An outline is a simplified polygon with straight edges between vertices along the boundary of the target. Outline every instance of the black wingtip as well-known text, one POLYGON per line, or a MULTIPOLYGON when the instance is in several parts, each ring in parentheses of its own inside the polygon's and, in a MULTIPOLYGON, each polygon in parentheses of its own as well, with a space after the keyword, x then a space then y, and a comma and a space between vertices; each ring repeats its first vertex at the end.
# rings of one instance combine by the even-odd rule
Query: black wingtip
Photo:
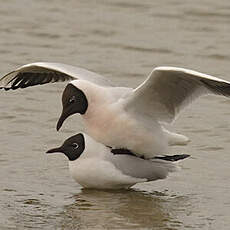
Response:
POLYGON ((176 161, 182 160, 191 156, 187 154, 177 154, 175 155, 171 155, 173 156, 168 155, 162 156, 157 156, 153 158, 155 159, 159 159, 169 161, 175 162, 176 161))
POLYGON ((227 97, 230 97, 230 84, 226 82, 222 81, 218 81, 207 79, 209 80, 203 79, 199 80, 211 91, 216 94, 223 95, 227 97))
POLYGON ((4 87, 0 87, 0 90, 4 90, 7 91, 11 89, 11 88, 4 87))
MULTIPOLYGON (((129 150, 124 148, 119 148, 121 149, 112 149, 111 152, 115 155, 120 154, 118 155, 123 155, 121 154, 125 155, 129 155, 136 156, 133 152, 129 150)), ((112 148, 111 146, 110 148, 112 148)))
MULTIPOLYGON (((0 89, 1 90, 3 89, 7 91, 8 90, 15 90, 21 88, 25 88, 37 85, 41 85, 49 83, 60 82, 67 81, 75 79, 75 78, 65 73, 50 69, 50 70, 44 67, 44 71, 36 72, 31 71, 29 72, 20 72, 20 70, 15 72, 12 76, 8 76, 14 72, 5 75, 9 77, 8 81, 5 86, 1 86, 0 89)), ((4 77, 0 80, 1 81, 4 77)))

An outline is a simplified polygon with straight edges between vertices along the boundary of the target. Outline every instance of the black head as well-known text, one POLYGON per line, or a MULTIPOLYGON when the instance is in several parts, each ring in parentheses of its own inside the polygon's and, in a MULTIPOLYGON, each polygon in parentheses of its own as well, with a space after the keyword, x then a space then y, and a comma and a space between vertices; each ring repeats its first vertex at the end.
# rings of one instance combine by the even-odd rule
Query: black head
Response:
POLYGON ((66 119, 67 118, 72 115, 76 113, 82 114, 86 114, 85 113, 88 107, 88 102, 86 97, 84 93, 79 89, 73 85, 72 84, 68 84, 65 89, 62 96, 62 102, 63 108, 62 113, 58 121, 57 126, 57 131, 59 130, 66 119))
POLYGON ((83 134, 79 133, 79 134, 73 136, 64 141, 63 145, 57 148, 54 148, 47 151, 46 153, 54 153, 58 152, 63 153, 67 156, 70 161, 73 161, 80 157, 80 156, 83 152, 85 148, 85 140, 83 134))

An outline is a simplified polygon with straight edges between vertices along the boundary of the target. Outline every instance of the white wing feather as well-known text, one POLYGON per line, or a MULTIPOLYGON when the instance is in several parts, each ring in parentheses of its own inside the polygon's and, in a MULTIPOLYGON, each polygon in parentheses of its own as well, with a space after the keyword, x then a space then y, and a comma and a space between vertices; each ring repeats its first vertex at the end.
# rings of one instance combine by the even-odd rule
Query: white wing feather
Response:
POLYGON ((35 63, 24 65, 13 71, 7 74, 0 79, 0 89, 6 89, 4 90, 23 88, 29 87, 31 86, 44 84, 63 81, 68 81, 76 79, 80 79, 90 81, 100 85, 107 86, 111 85, 109 81, 105 78, 100 75, 82 68, 80 68, 69 65, 58 63, 39 62, 35 63))
POLYGON ((218 94, 226 96, 230 96, 230 82, 208 75, 187 69, 172 67, 159 67, 154 69, 146 80, 138 87, 132 93, 125 101, 125 109, 130 112, 153 118, 161 122, 172 122, 180 111, 200 96, 210 94, 218 94))

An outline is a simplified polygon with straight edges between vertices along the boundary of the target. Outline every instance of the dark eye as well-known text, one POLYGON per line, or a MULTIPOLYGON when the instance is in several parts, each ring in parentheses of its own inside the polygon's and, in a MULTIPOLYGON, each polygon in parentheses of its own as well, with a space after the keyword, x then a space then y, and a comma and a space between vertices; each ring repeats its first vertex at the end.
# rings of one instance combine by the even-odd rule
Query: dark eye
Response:
POLYGON ((73 96, 69 99, 69 103, 71 103, 75 102, 76 99, 75 96, 73 96))
POLYGON ((73 143, 72 146, 75 150, 76 149, 80 146, 76 143, 73 143))

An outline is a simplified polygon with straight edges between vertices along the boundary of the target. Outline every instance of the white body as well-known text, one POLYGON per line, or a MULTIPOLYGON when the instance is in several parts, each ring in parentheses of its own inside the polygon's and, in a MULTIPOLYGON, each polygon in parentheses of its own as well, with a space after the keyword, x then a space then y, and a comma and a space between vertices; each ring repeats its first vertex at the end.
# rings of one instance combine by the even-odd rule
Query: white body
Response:
POLYGON ((119 170, 115 168, 115 166, 111 163, 102 159, 98 159, 96 158, 83 159, 79 159, 75 162, 69 161, 69 168, 71 176, 81 185, 86 188, 110 189, 115 189, 128 188, 139 182, 143 182, 147 181, 146 179, 136 178, 122 174, 119 170))
POLYGON ((126 98, 131 94, 131 88, 116 88, 104 87, 82 80, 75 80, 70 83, 83 90, 87 97, 89 106, 86 112, 83 116, 85 126, 88 134, 96 139, 97 141, 114 148, 125 148, 133 151, 136 155, 145 157, 146 158, 150 158, 156 155, 165 154, 169 153, 169 145, 184 144, 188 142, 188 138, 168 131, 156 120, 146 116, 126 112, 124 103, 126 98))
POLYGON ((81 185, 86 188, 109 189, 113 189, 128 188, 132 186, 137 183, 156 180, 166 178, 169 172, 174 172, 177 168, 176 163, 169 162, 162 160, 144 160, 137 157, 132 156, 128 155, 115 155, 111 153, 111 149, 107 147, 96 141, 89 136, 84 133, 85 141, 85 149, 78 159, 73 161, 69 161, 69 168, 71 176, 81 185))
POLYGON ((94 110, 95 115, 87 113, 83 116, 86 129, 89 135, 95 138, 97 141, 114 148, 125 148, 131 150, 137 155, 141 155, 143 154, 146 158, 151 157, 154 155, 162 154, 166 154, 168 151, 168 142, 167 137, 164 132, 161 126, 158 122, 150 120, 148 121, 140 117, 138 118, 134 117, 133 118, 131 114, 127 114, 122 106, 122 103, 116 103, 102 106, 94 110))
POLYGON ((99 143, 98 143, 91 138, 85 134, 86 139, 85 150, 83 154, 75 161, 69 161, 69 168, 71 176, 81 185, 86 188, 114 189, 127 188, 139 182, 143 182, 147 181, 146 179, 136 178, 126 175, 125 175, 114 166, 112 162, 108 160, 108 156, 111 154, 108 148, 99 143))

